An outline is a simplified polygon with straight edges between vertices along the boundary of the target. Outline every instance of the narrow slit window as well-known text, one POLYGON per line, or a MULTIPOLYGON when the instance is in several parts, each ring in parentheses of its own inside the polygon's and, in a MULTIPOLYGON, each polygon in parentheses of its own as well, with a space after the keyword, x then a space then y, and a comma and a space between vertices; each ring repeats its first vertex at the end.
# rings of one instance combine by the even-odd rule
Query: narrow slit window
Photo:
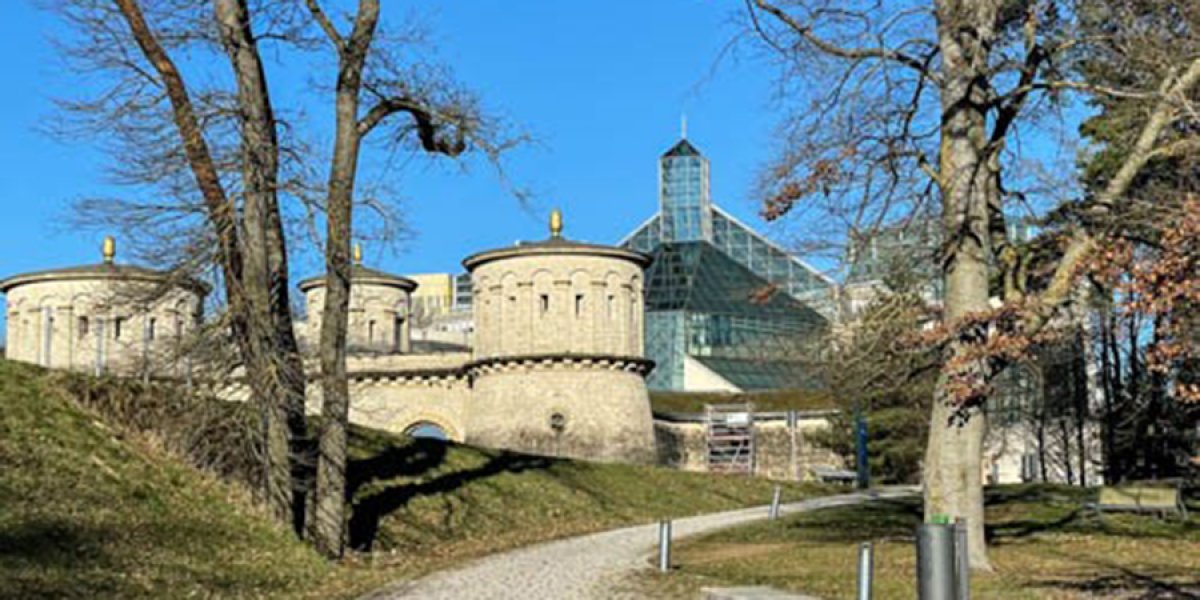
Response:
POLYGON ((88 317, 78 317, 77 322, 77 337, 81 339, 86 337, 89 332, 89 321, 88 317))
POLYGON ((118 340, 121 339, 122 334, 123 324, 125 320, 124 317, 118 317, 114 319, 113 326, 113 338, 118 340))
POLYGON ((577 317, 581 316, 583 312, 584 298, 584 294, 575 294, 575 314, 577 317))
POLYGON ((607 314, 610 319, 614 317, 615 313, 615 296, 611 294, 607 296, 607 314))
POLYGON ((550 298, 548 294, 540 294, 540 307, 542 314, 548 313, 549 309, 550 298))
POLYGON ((375 339, 376 321, 371 319, 368 323, 368 343, 374 343, 375 339))
POLYGON ((150 318, 148 322, 146 333, 146 337, 148 341, 153 341, 156 336, 156 318, 150 318))

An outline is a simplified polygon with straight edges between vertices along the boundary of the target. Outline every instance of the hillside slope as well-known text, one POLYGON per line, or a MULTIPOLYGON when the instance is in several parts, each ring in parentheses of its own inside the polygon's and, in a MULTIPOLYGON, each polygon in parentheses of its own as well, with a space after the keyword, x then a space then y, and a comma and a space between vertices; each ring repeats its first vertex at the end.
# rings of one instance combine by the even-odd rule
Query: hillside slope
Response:
POLYGON ((291 537, 254 514, 237 490, 121 435, 75 405, 38 370, 0 360, 0 598, 276 596, 287 590, 313 589, 333 568, 291 537))
MULTIPOLYGON (((80 391, 80 380, 93 389, 129 384, 88 380, 0 360, 0 598, 123 597, 352 597, 392 579, 409 577, 473 557, 533 542, 659 519, 767 503, 773 484, 763 480, 676 472, 662 468, 596 464, 543 458, 433 442, 411 443, 382 432, 354 430, 350 479, 353 490, 352 543, 362 552, 339 564, 328 563, 256 512, 242 489, 194 469, 151 443, 152 436, 133 434, 77 404, 69 395, 80 391)), ((814 488, 788 485, 784 497, 789 500, 816 493, 814 488)), ((181 402, 179 398, 150 397, 155 391, 134 402, 181 402)))

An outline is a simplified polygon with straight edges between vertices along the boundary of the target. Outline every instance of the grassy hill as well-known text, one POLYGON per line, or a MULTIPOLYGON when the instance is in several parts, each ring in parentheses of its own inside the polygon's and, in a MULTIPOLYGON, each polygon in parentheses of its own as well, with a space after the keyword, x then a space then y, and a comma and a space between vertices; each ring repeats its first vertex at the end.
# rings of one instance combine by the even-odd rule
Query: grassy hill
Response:
MULTIPOLYGON (((82 379, 0 360, 0 598, 127 597, 352 597, 393 579, 409 577, 468 558, 524 544, 649 520, 762 504, 770 498, 772 483, 735 477, 682 473, 654 467, 590 464, 436 443, 411 443, 373 430, 354 431, 351 474, 354 502, 352 542, 362 552, 339 564, 327 563, 255 510, 242 488, 195 469, 167 451, 159 438, 120 427, 74 401, 82 379)), ((786 499, 810 495, 820 490, 795 485, 786 487, 786 499)), ((93 387, 119 384, 86 380, 93 387)), ((139 406, 126 404, 122 410, 136 413, 139 406)))

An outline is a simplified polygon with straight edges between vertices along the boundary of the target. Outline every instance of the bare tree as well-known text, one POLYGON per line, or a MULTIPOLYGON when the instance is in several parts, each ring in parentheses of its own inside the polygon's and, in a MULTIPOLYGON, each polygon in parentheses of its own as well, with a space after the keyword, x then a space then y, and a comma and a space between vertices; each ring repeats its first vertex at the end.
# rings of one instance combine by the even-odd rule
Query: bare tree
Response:
MULTIPOLYGON (((1071 97, 1120 97, 1138 100, 1148 115, 1134 143, 1104 186, 1077 208, 1084 213, 1110 213, 1123 201, 1136 174, 1156 155, 1178 152, 1192 144, 1164 134, 1196 119, 1188 96, 1200 77, 1200 58, 1186 53, 1160 53, 1166 66, 1158 79, 1114 87, 1089 83, 1073 68, 1076 58, 1111 39, 1081 30, 1077 19, 1084 2, 1041 0, 912 0, 897 2, 874 0, 746 0, 751 28, 783 64, 785 91, 803 99, 786 122, 781 157, 765 171, 766 218, 779 218, 800 205, 846 227, 868 229, 928 215, 940 219, 943 241, 940 264, 944 286, 944 341, 948 357, 934 399, 924 470, 926 516, 944 515, 969 519, 971 566, 989 570, 984 535, 981 467, 988 381, 1010 359, 1024 352, 1071 298, 1075 280, 1100 247, 1091 229, 1076 223, 1053 231, 1055 250, 1046 276, 1032 279, 1024 255, 1006 239, 1006 209, 1028 203, 1019 188, 1020 133, 1048 125, 1046 117, 1071 97), (990 306, 992 273, 1000 271, 1002 309, 990 306)), ((1160 1, 1159 10, 1168 10, 1172 2, 1160 1)))
POLYGON ((79 204, 86 221, 117 226, 146 242, 142 250, 156 263, 185 275, 211 275, 222 282, 220 316, 204 330, 213 337, 205 355, 221 358, 220 343, 235 345, 238 361, 207 364, 206 373, 243 379, 260 414, 264 452, 263 493, 276 516, 303 534, 307 518, 321 550, 336 557, 344 548, 347 393, 345 358, 346 316, 350 277, 351 216, 355 204, 386 212, 386 202, 356 188, 361 144, 374 132, 387 150, 416 144, 421 151, 452 156, 479 149, 496 165, 501 152, 521 138, 501 142, 499 121, 482 118, 476 97, 457 87, 443 66, 411 59, 414 37, 406 30, 394 38, 379 33, 379 0, 361 0, 345 34, 338 29, 344 7, 339 4, 328 15, 320 2, 284 0, 69 0, 46 3, 73 28, 61 47, 75 74, 96 76, 97 86, 81 85, 60 103, 65 117, 57 133, 99 139, 113 154, 112 175, 132 190, 130 197, 90 199, 79 204), (306 382, 289 303, 288 238, 299 232, 315 233, 324 221, 328 293, 321 340, 320 380, 326 417, 318 456, 310 455, 304 409, 306 382), (327 174, 313 167, 314 150, 301 133, 300 110, 280 110, 268 84, 268 52, 295 61, 331 45, 337 54, 332 100, 336 127, 327 174), (315 512, 306 512, 308 481, 314 460, 319 463, 315 512))
POLYGON ((326 290, 319 349, 320 381, 323 419, 320 437, 314 540, 319 549, 331 557, 342 555, 346 541, 346 454, 349 395, 346 367, 346 345, 351 268, 352 221, 359 156, 365 138, 392 125, 389 143, 394 144, 414 135, 423 152, 454 157, 472 149, 481 151, 494 161, 509 142, 496 142, 493 125, 481 116, 477 101, 429 64, 405 71, 397 56, 376 44, 380 12, 379 0, 360 0, 347 31, 327 15, 318 0, 306 0, 307 8, 338 56, 335 91, 335 131, 325 205, 326 236, 325 240, 326 290), (409 117, 405 123, 394 123, 404 116, 409 117))
MULTIPOLYGON (((117 180, 158 194, 156 201, 93 202, 89 208, 108 207, 119 220, 121 208, 137 208, 122 215, 132 223, 161 225, 164 232, 161 260, 182 271, 201 271, 215 264, 227 309, 225 321, 260 414, 265 463, 262 467, 262 491, 274 515, 283 522, 297 523, 302 508, 292 475, 297 467, 293 442, 304 435, 304 381, 288 303, 287 254, 278 197, 279 149, 274 116, 255 37, 243 3, 218 0, 207 13, 202 2, 182 0, 144 5, 137 0, 78 0, 50 5, 74 28, 73 36, 63 43, 63 52, 78 72, 99 75, 100 87, 60 103, 68 114, 66 132, 101 136, 120 157, 112 168, 117 180), (232 92, 188 81, 176 57, 190 48, 207 52, 216 60, 226 60, 236 88, 232 92)), ((281 20, 263 26, 286 27, 281 20)))

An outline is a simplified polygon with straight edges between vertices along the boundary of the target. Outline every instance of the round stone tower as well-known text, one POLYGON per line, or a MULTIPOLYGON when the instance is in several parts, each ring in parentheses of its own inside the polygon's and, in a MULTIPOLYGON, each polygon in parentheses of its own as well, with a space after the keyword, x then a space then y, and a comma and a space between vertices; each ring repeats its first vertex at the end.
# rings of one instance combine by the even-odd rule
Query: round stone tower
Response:
POLYGON ((101 263, 19 274, 0 281, 0 291, 7 296, 6 354, 8 358, 49 367, 128 375, 142 373, 166 376, 184 376, 185 361, 173 360, 177 343, 200 322, 203 298, 210 289, 203 283, 189 278, 179 278, 170 273, 115 262, 116 244, 112 237, 106 237, 103 244, 103 259, 101 263))
MULTIPOLYGON (((407 353, 411 351, 411 294, 418 286, 413 280, 362 266, 362 247, 355 245, 350 290, 347 338, 347 349, 352 352, 407 353)), ((304 331, 305 338, 313 347, 319 342, 325 297, 325 276, 311 277, 299 283, 299 288, 305 296, 307 321, 304 331)))
POLYGON ((475 325, 474 360, 467 366, 473 381, 473 392, 466 418, 467 443, 504 448, 540 454, 617 461, 647 462, 654 459, 654 435, 645 377, 653 364, 643 355, 643 269, 650 261, 646 255, 616 247, 579 243, 563 239, 561 212, 552 213, 550 239, 483 252, 466 258, 463 264, 472 276, 475 325))

